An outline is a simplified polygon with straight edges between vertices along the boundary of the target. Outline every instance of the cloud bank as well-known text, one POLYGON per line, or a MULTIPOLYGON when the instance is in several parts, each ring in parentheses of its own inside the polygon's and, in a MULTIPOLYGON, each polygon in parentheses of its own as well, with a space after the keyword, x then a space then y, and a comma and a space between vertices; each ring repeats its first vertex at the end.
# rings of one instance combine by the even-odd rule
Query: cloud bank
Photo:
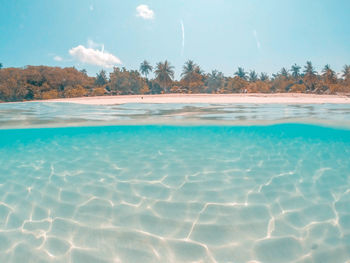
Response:
POLYGON ((90 39, 88 39, 87 45, 88 43, 88 48, 97 49, 101 49, 102 52, 104 52, 104 44, 102 43, 97 43, 90 39))
POLYGON ((135 15, 139 17, 140 17, 144 19, 154 19, 154 11, 150 9, 147 5, 140 5, 136 7, 137 14, 135 15))
POLYGON ((112 54, 104 51, 103 49, 101 50, 96 49, 89 47, 88 48, 82 45, 78 45, 77 47, 73 47, 73 48, 69 50, 69 54, 75 59, 83 63, 99 66, 106 68, 111 68, 116 65, 118 64, 122 64, 121 60, 119 58, 112 54))

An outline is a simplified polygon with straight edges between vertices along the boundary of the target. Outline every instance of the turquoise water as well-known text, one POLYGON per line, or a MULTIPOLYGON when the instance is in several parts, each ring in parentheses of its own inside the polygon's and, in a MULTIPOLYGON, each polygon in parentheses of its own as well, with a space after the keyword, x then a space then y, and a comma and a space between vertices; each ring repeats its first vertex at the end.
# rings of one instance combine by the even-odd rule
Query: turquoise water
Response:
MULTIPOLYGON (((81 127, 10 129, 3 125, 0 131, 0 262, 258 262, 350 262, 350 129, 293 123, 268 125, 194 125, 136 125, 81 127)), ((53 121, 54 114, 47 117, 53 121)), ((225 108, 233 110, 235 106, 225 108)))

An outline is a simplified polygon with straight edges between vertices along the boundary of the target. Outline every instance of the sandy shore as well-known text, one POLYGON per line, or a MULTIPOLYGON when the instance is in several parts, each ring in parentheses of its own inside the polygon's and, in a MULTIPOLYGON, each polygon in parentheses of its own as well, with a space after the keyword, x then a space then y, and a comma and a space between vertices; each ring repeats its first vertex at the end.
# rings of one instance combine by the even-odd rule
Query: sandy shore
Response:
POLYGON ((134 95, 112 96, 85 97, 77 98, 70 98, 47 100, 44 102, 64 102, 93 105, 109 105, 131 103, 206 103, 211 104, 230 103, 245 104, 243 103, 264 104, 268 103, 273 104, 321 104, 325 103, 346 104, 350 103, 350 97, 337 95, 319 95, 311 94, 289 93, 277 93, 275 94, 172 94, 150 95, 134 95))

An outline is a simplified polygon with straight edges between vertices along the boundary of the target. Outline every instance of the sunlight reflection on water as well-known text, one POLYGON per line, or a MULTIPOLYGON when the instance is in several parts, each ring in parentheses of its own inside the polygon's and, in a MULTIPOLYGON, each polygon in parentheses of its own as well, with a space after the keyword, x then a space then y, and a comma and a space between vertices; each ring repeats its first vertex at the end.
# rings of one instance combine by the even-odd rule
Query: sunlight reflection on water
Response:
POLYGON ((0 104, 0 217, 0 262, 72 262, 76 263, 97 262, 323 262, 347 262, 350 258, 350 129, 301 124, 253 125, 294 121, 318 123, 348 127, 350 105, 235 105, 131 104, 112 106, 90 106, 54 103, 24 103, 20 104, 0 104), (92 124, 98 127, 79 127, 39 129, 22 129, 18 128, 43 127, 48 125, 55 126, 83 125, 92 124), (105 124, 130 124, 134 125, 101 126, 105 124), (202 124, 195 126, 184 126, 187 124, 202 124), (162 125, 142 125, 156 123, 162 125))
POLYGON ((328 122, 332 125, 350 126, 350 104, 320 104, 308 105, 302 104, 294 105, 272 104, 154 104, 131 104, 98 106, 92 105, 84 105, 65 103, 46 103, 34 102, 32 103, 22 103, 0 104, 0 128, 49 127, 72 126, 134 124, 140 123, 147 124, 183 124, 187 125, 200 124, 213 124, 242 125, 267 124, 285 122, 319 123, 324 124, 328 122))

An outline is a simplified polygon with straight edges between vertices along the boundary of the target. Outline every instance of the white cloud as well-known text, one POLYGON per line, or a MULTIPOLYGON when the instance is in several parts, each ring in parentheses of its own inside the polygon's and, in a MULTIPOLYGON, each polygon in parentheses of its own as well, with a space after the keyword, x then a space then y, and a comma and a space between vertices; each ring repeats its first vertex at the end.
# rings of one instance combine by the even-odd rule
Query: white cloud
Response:
POLYGON ((137 13, 137 16, 140 17, 144 19, 154 19, 154 11, 150 9, 147 5, 140 5, 139 6, 138 5, 136 9, 137 13))
POLYGON ((255 30, 253 30, 253 34, 256 42, 257 48, 260 49, 261 48, 261 44, 258 38, 257 31, 255 30))
POLYGON ((59 62, 63 61, 63 58, 59 56, 58 57, 57 55, 53 57, 54 60, 59 62))
POLYGON ((94 10, 94 6, 91 4, 89 7, 90 11, 93 11, 94 10))
POLYGON ((182 37, 182 53, 181 53, 183 56, 185 45, 185 31, 184 27, 183 20, 181 20, 182 37))
POLYGON ((97 43, 90 39, 88 39, 88 48, 97 49, 99 49, 97 48, 101 49, 102 52, 104 52, 104 44, 100 43, 97 43))
POLYGON ((78 45, 77 47, 73 47, 73 48, 69 50, 69 54, 74 58, 79 61, 83 63, 100 66, 103 67, 107 68, 111 68, 116 65, 118 64, 122 64, 121 60, 119 58, 112 54, 104 51, 104 49, 100 50, 89 47, 88 48, 82 45, 78 45))

